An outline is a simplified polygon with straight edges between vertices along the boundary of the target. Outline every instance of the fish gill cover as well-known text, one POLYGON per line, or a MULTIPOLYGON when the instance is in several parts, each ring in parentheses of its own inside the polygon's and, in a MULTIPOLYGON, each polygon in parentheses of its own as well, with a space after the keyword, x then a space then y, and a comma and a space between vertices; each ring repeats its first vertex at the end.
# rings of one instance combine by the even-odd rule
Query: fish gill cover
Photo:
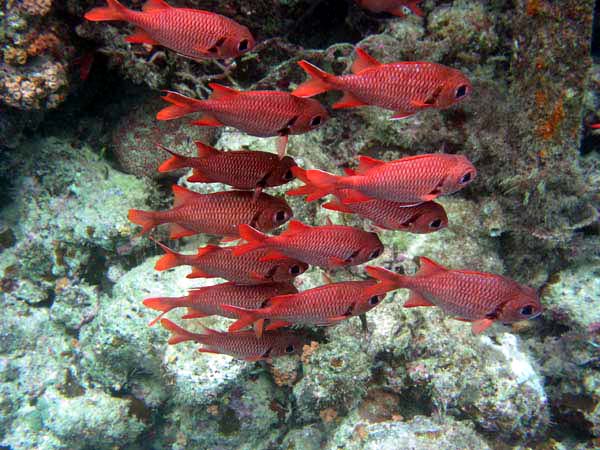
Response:
POLYGON ((308 449, 417 448, 591 448, 600 440, 598 333, 600 318, 598 100, 599 71, 593 59, 596 43, 592 0, 440 1, 365 0, 151 1, 147 2, 8 0, 0 11, 0 146, 2 195, 0 281, 4 310, 0 325, 0 446, 13 449, 196 448, 308 449))

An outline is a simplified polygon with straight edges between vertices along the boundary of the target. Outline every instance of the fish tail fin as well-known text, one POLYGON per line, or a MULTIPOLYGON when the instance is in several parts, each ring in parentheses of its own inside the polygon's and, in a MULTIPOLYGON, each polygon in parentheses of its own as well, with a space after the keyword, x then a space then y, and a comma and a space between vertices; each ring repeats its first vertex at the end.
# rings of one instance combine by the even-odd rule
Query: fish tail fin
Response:
POLYGON ((127 20, 127 17, 129 10, 118 2, 117 0, 107 0, 107 6, 94 8, 85 14, 84 18, 90 21, 104 21, 123 20, 127 20))
POLYGON ((170 332, 171 332, 171 336, 168 341, 168 345, 172 345, 187 341, 196 341, 199 337, 204 336, 201 334, 193 333, 180 327, 171 321, 167 319, 162 319, 160 322, 163 327, 170 332))
POLYGON ((176 119, 201 110, 202 100, 193 99, 172 91, 163 91, 161 94, 163 100, 172 104, 159 111, 156 116, 157 120, 169 120, 176 119))
MULTIPOLYGON (((230 305, 221 305, 221 309, 228 311, 237 315, 239 319, 229 326, 228 331, 231 332, 235 332, 247 327, 251 325, 255 322, 261 319, 260 315, 256 311, 238 307, 230 305)), ((258 329, 257 332, 258 335, 258 329)))
POLYGON ((154 298, 149 298, 145 299, 142 303, 146 306, 154 310, 162 311, 160 315, 159 315, 149 323, 149 326, 153 326, 155 324, 167 313, 171 310, 181 306, 182 297, 156 297, 154 298))
POLYGON ((371 266, 367 266, 365 270, 369 276, 380 282, 369 289, 371 295, 377 295, 381 294, 404 287, 404 280, 405 276, 381 267, 371 266))
POLYGON ((292 93, 294 95, 298 97, 311 97, 330 90, 334 88, 331 84, 331 78, 336 77, 320 69, 316 66, 304 60, 298 62, 301 68, 309 75, 310 79, 298 86, 292 93))
POLYGON ((155 264, 155 270, 162 271, 182 265, 184 265, 183 258, 185 255, 176 252, 170 248, 156 240, 156 244, 160 246, 165 253, 155 264))
POLYGON ((312 193, 317 189, 309 180, 306 174, 306 170, 298 166, 291 167, 291 169, 294 176, 299 180, 306 184, 295 189, 288 190, 285 195, 294 196, 308 195, 312 193))
POLYGON ((342 177, 338 176, 319 170, 310 170, 306 172, 307 179, 311 182, 315 189, 312 193, 307 196, 306 201, 309 202, 319 199, 334 192, 337 188, 339 182, 342 177))
POLYGON ((236 246, 233 250, 233 254, 236 256, 242 255, 251 251, 255 250, 264 246, 264 242, 268 237, 267 235, 246 224, 241 224, 239 227, 239 231, 240 237, 249 243, 236 246))
POLYGON ((185 168, 190 166, 190 158, 187 157, 174 152, 164 146, 159 144, 158 147, 172 155, 172 157, 161 164, 158 169, 159 172, 167 172, 185 168))
POLYGON ((128 219, 132 222, 142 227, 141 232, 137 235, 142 235, 148 232, 161 223, 157 218, 155 212, 151 211, 146 211, 134 209, 130 209, 128 213, 128 219))

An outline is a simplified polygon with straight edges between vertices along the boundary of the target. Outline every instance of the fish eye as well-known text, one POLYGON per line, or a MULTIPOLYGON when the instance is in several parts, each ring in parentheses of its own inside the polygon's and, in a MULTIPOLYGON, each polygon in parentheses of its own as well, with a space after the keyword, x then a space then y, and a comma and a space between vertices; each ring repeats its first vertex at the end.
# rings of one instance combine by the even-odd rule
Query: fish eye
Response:
POLYGON ((294 176, 291 169, 287 169, 289 170, 284 174, 283 178, 288 181, 293 179, 294 177, 294 176))
POLYGON ((527 305, 520 309, 520 314, 524 316, 529 316, 533 314, 534 310, 534 309, 533 305, 527 305))
POLYGON ((294 345, 290 345, 285 348, 285 352, 289 354, 294 352, 295 350, 295 349, 294 345))
POLYGON ((456 99, 459 99, 465 96, 467 92, 467 86, 465 85, 461 85, 456 89, 455 96, 456 99))
POLYGON ((301 269, 300 266, 296 265, 294 265, 289 268, 289 273, 292 275, 298 275, 301 273, 301 269))
POLYGON ((369 255, 369 259, 373 259, 378 257, 381 253, 380 249, 376 249, 369 255))
POLYGON ((288 217, 286 212, 282 210, 278 211, 277 211, 274 216, 275 223, 282 223, 286 221, 288 217))
POLYGON ((462 176, 459 182, 461 184, 466 184, 472 180, 472 173, 469 171, 462 176))
POLYGON ((244 39, 240 41, 238 45, 238 51, 243 52, 247 51, 249 47, 249 43, 248 39, 244 39))
POLYGON ((369 304, 375 306, 373 305, 377 305, 379 302, 380 301, 379 296, 374 296, 369 299, 369 304))
POLYGON ((310 120, 310 126, 315 127, 321 125, 322 121, 322 117, 319 115, 315 116, 310 120))
POLYGON ((430 223, 429 226, 431 228, 438 228, 440 227, 442 223, 441 219, 436 219, 430 223))

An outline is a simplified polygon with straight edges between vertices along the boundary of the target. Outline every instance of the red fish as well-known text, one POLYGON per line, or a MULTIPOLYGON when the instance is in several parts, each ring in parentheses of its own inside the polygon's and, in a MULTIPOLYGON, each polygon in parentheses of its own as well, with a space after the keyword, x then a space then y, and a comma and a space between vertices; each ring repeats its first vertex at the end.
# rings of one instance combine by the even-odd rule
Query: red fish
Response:
POLYGON ((210 245, 198 249, 197 255, 188 255, 177 253, 163 244, 156 242, 167 253, 156 262, 155 269, 160 271, 183 265, 190 265, 194 268, 187 278, 210 278, 219 277, 243 285, 254 285, 264 283, 278 283, 292 280, 297 276, 305 272, 308 268, 307 264, 291 258, 265 261, 260 259, 266 255, 266 250, 258 250, 247 253, 241 256, 235 256, 232 251, 237 247, 221 247, 210 245))
POLYGON ((372 12, 378 13, 385 12, 400 17, 404 17, 406 14, 406 9, 410 10, 414 14, 418 16, 424 16, 423 12, 417 5, 423 1, 421 0, 357 0, 357 4, 361 7, 372 12))
MULTIPOLYGON (((463 155, 444 154, 423 154, 386 162, 365 156, 359 156, 359 168, 349 176, 338 176, 318 170, 306 170, 306 178, 317 188, 307 197, 307 201, 313 201, 341 189, 351 189, 358 192, 354 195, 356 201, 364 201, 374 198, 412 205, 433 200, 439 196, 453 193, 463 188, 474 180, 477 172, 475 168, 469 160, 463 155)), ((296 175, 300 172, 295 169, 296 175)))
POLYGON ((107 0, 107 7, 94 8, 83 16, 89 21, 126 21, 136 26, 136 31, 125 39, 130 43, 141 43, 164 46, 186 57, 194 59, 216 59, 235 58, 252 49, 255 44, 254 39, 247 28, 228 18, 211 12, 193 9, 172 7, 162 0, 149 0, 144 4, 142 12, 127 9, 116 0, 107 0))
POLYGON ((402 119, 410 116, 421 110, 430 108, 445 109, 466 98, 473 91, 469 79, 458 70, 430 62, 399 62, 383 64, 370 56, 363 50, 356 48, 357 58, 352 67, 352 75, 336 76, 325 72, 305 60, 298 63, 312 78, 298 87, 292 94, 301 97, 310 97, 331 90, 340 90, 344 92, 342 99, 333 105, 334 109, 347 108, 368 105, 378 106, 395 112, 391 119, 402 119))
POLYGON ((193 99, 171 91, 165 91, 162 98, 172 104, 157 113, 157 120, 169 120, 179 118, 197 112, 205 113, 202 117, 191 123, 202 126, 232 126, 252 136, 264 137, 281 136, 278 145, 278 154, 283 158, 289 135, 302 134, 317 128, 327 121, 329 116, 326 110, 318 101, 311 99, 302 99, 287 92, 271 91, 252 91, 242 92, 214 83, 208 85, 214 90, 208 100, 193 99))
POLYGON ((233 151, 221 151, 197 141, 198 153, 197 158, 180 155, 162 146, 159 146, 174 156, 159 167, 159 172, 166 172, 183 168, 193 168, 193 175, 188 178, 188 182, 223 183, 238 189, 260 189, 266 187, 276 187, 287 183, 295 178, 291 170, 297 164, 289 155, 280 160, 275 154, 266 152, 245 150, 233 151))
MULTIPOLYGON (((397 230, 421 234, 430 233, 447 227, 448 219, 443 206, 434 202, 425 202, 415 206, 405 206, 400 203, 387 200, 371 199, 362 201, 362 195, 357 195, 357 192, 349 189, 343 189, 332 192, 337 198, 333 201, 323 204, 323 208, 340 212, 357 214, 372 221, 376 227, 388 230, 397 230)), ((306 183, 303 187, 288 191, 286 195, 309 195, 317 189, 310 182, 306 176, 306 171, 296 166, 294 170, 298 178, 306 183)), ((346 169, 347 175, 354 175, 354 171, 346 169)))
POLYGON ((260 325, 255 329, 259 338, 262 334, 262 320, 267 319, 275 322, 277 327, 295 324, 321 325, 328 326, 351 317, 363 314, 379 304, 386 295, 369 295, 369 289, 377 283, 371 279, 366 281, 348 281, 329 284, 297 293, 281 295, 272 298, 267 306, 254 310, 232 305, 222 305, 223 309, 241 317, 228 328, 230 332, 242 329, 258 321, 260 325))
POLYGON ((378 267, 367 267, 367 273, 382 282, 372 289, 372 293, 380 293, 401 288, 411 289, 411 294, 404 307, 438 306, 446 313, 456 317, 460 320, 472 322, 472 329, 475 334, 480 333, 497 321, 508 323, 529 319, 539 315, 542 309, 538 294, 535 289, 519 284, 513 280, 503 276, 482 272, 448 269, 425 257, 420 257, 420 268, 416 275, 411 277, 403 275, 378 267))
POLYGON ((142 227, 141 235, 161 224, 170 223, 170 239, 176 239, 201 233, 223 236, 233 238, 238 236, 238 225, 243 224, 250 224, 264 231, 269 231, 285 223, 293 216, 293 212, 285 200, 262 193, 254 200, 252 191, 230 191, 207 194, 201 194, 191 191, 175 184, 172 188, 174 193, 174 205, 172 209, 164 211, 153 211, 129 210, 128 219, 142 227))
POLYGON ((331 269, 347 266, 359 265, 367 261, 378 257, 383 251, 383 246, 376 233, 370 233, 361 229, 340 225, 310 226, 292 219, 287 229, 280 236, 268 236, 248 225, 240 225, 240 236, 249 243, 234 247, 234 255, 242 255, 255 249, 266 249, 271 250, 261 259, 266 260, 288 257, 300 260, 308 264, 331 269))
POLYGON ((150 323, 150 327, 157 322, 168 312, 177 308, 186 307, 188 312, 182 319, 200 318, 215 315, 232 318, 240 318, 236 314, 221 308, 222 304, 232 305, 248 309, 257 309, 267 305, 269 299, 278 295, 297 293, 297 289, 290 283, 279 283, 255 285, 238 285, 232 282, 226 283, 189 290, 188 296, 176 297, 164 297, 148 298, 143 301, 144 305, 155 310, 161 311, 160 315, 150 323))
POLYGON ((235 358, 250 361, 266 360, 275 357, 301 353, 304 345, 308 344, 308 340, 302 336, 289 331, 277 331, 264 333, 261 338, 257 338, 253 331, 233 333, 221 332, 203 327, 205 333, 192 333, 178 326, 167 319, 161 319, 161 325, 173 334, 167 343, 172 345, 187 341, 195 341, 205 346, 198 350, 204 353, 226 354, 235 358))

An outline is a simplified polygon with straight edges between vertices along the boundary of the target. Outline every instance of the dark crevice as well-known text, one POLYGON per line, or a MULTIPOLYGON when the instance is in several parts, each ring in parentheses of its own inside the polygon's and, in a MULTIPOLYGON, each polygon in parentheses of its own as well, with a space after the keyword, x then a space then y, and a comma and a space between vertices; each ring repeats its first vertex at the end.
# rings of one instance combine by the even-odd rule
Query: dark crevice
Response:
POLYGON ((597 0, 595 4, 593 22, 592 36, 591 49, 591 53, 593 58, 596 63, 600 60, 600 0, 597 0))

